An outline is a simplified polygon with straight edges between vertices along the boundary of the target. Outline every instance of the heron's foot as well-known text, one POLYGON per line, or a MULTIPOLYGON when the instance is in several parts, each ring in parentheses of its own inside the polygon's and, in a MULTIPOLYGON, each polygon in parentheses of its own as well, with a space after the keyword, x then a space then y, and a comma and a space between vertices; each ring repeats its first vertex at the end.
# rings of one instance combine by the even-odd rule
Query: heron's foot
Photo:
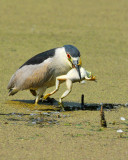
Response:
POLYGON ((34 105, 38 105, 38 101, 37 103, 36 99, 34 105))
POLYGON ((45 101, 50 95, 50 94, 46 94, 43 98, 45 101))
POLYGON ((53 98, 47 97, 46 98, 45 100, 43 97, 42 102, 46 103, 50 103, 51 105, 55 104, 53 103, 57 101, 53 98))
POLYGON ((64 106, 62 102, 58 102, 60 109, 61 112, 65 111, 64 108, 64 106))

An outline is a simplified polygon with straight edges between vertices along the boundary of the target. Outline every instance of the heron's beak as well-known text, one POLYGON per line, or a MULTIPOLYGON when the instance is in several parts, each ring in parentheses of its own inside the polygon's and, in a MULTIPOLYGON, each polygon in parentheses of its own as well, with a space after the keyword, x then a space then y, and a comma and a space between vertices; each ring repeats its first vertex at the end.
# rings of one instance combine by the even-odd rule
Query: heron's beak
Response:
POLYGON ((80 66, 79 65, 75 65, 76 70, 77 69, 80 79, 81 81, 81 79, 80 66))
POLYGON ((78 72, 80 79, 81 81, 81 75, 80 70, 81 60, 80 58, 78 62, 78 60, 73 60, 73 65, 76 69, 78 72))

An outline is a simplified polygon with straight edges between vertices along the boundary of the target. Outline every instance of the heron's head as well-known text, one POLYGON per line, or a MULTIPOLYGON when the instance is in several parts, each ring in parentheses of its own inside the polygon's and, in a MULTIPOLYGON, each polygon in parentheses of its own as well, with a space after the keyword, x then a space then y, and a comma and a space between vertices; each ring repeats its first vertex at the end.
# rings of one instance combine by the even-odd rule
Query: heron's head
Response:
POLYGON ((81 80, 81 75, 80 71, 81 61, 80 54, 79 50, 75 47, 71 45, 66 45, 64 46, 67 56, 67 57, 72 66, 73 69, 75 67, 78 72, 80 78, 81 80))

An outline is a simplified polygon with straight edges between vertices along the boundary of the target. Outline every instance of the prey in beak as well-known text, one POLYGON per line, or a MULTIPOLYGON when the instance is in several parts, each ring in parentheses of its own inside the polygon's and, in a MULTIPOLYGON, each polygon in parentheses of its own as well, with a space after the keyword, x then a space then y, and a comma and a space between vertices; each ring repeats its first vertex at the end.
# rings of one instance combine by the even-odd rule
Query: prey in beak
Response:
POLYGON ((77 60, 73 60, 72 64, 73 62, 73 67, 76 68, 77 71, 80 79, 81 81, 81 75, 80 71, 81 63, 81 59, 79 57, 79 61, 77 58, 77 60))

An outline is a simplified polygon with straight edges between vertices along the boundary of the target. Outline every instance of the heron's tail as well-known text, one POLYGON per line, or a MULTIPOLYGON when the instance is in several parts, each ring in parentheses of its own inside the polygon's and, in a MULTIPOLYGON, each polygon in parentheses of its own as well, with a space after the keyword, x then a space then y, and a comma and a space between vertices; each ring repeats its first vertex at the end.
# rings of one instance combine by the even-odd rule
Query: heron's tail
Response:
POLYGON ((8 95, 10 96, 15 94, 19 91, 15 88, 10 88, 12 89, 9 89, 8 95))

